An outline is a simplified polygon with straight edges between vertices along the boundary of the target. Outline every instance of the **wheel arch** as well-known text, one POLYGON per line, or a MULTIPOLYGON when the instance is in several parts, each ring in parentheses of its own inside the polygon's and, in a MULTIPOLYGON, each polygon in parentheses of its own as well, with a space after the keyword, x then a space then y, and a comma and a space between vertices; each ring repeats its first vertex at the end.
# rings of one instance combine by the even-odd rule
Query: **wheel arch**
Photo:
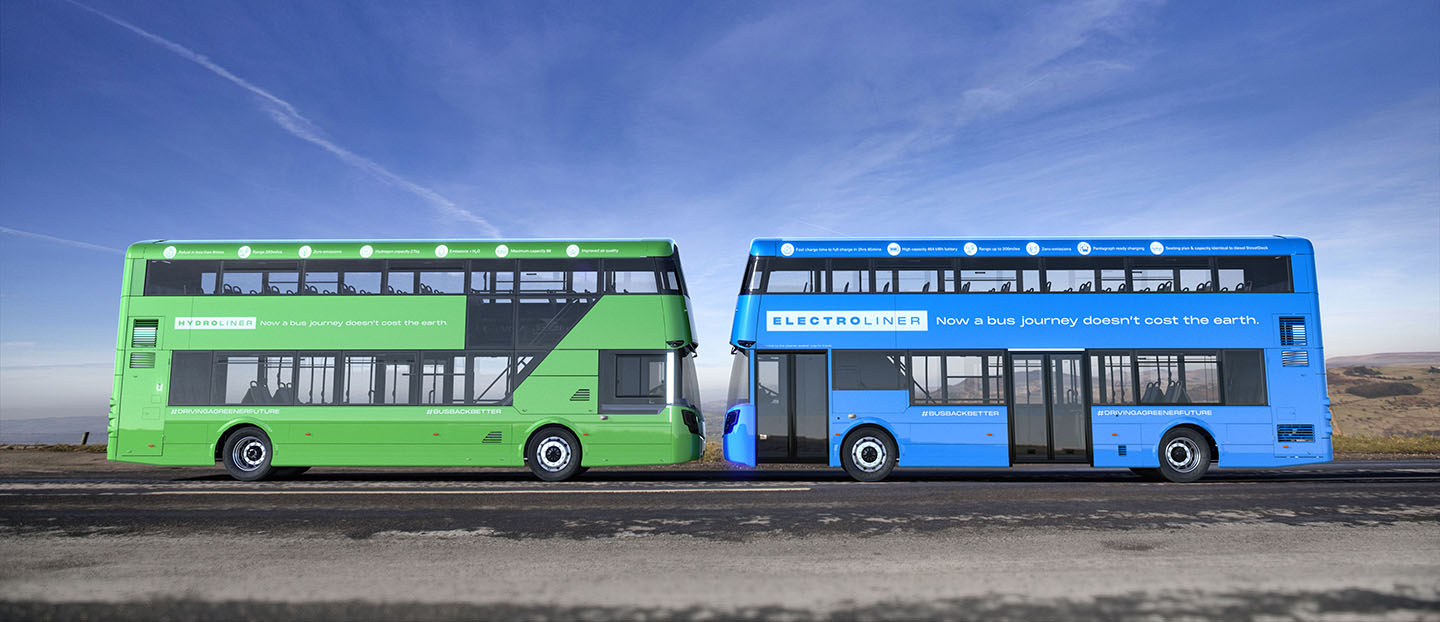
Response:
POLYGON ((581 453, 583 459, 585 447, 585 440, 574 424, 567 420, 558 418, 548 418, 533 423, 527 427, 522 440, 518 445, 517 450, 524 465, 528 462, 527 448, 534 437, 542 431, 548 428, 561 428, 572 434, 579 441, 581 453))
MULTIPOLYGON (((1161 445, 1165 444, 1163 439, 1173 431, 1180 429, 1188 429, 1197 432, 1208 444, 1211 454, 1211 461, 1217 464, 1220 460, 1220 454, 1217 443, 1213 434, 1210 430, 1200 423, 1191 421, 1184 421, 1168 427, 1161 436, 1161 445)), ((1165 449, 1161 446, 1157 446, 1157 456, 1165 449)))
POLYGON ((211 446, 215 461, 221 461, 221 454, 229 437, 239 429, 245 427, 257 427, 269 437, 272 449, 276 444, 276 436, 274 431, 267 425, 255 420, 247 419, 235 419, 221 426, 221 431, 216 437, 216 442, 211 446))

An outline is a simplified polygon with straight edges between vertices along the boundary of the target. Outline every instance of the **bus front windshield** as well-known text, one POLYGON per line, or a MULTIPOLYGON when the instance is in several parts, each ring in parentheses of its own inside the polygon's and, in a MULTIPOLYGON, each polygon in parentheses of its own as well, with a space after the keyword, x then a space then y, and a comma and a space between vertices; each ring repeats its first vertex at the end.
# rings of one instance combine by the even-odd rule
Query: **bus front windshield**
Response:
POLYGON ((738 350, 734 353, 726 403, 727 410, 738 404, 750 403, 749 352, 744 350, 738 350))

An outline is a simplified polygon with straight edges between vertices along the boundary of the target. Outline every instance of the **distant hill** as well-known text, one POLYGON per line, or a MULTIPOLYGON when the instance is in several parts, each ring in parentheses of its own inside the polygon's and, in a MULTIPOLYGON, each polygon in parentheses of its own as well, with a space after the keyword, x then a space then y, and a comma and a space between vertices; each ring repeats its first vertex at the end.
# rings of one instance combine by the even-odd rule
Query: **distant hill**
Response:
POLYGON ((107 429, 108 421, 106 415, 86 415, 20 419, 0 418, 0 444, 47 444, 58 443, 79 444, 85 432, 90 432, 89 444, 105 444, 107 440, 107 429))
POLYGON ((1403 353, 1383 353, 1347 356, 1330 358, 1326 360, 1327 367, 1362 366, 1404 366, 1427 365, 1440 365, 1440 352, 1405 352, 1403 353))

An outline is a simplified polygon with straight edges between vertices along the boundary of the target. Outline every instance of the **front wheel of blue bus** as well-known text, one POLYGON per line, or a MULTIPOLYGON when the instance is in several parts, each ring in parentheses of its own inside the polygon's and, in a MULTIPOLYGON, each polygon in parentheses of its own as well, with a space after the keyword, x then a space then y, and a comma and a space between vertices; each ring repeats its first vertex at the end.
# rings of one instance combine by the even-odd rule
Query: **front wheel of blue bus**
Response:
POLYGON ((851 433, 846 439, 842 447, 841 461, 844 468, 853 479, 863 482, 875 482, 885 480, 895 467, 898 451, 895 442, 887 432, 875 427, 864 427, 851 433))
POLYGON ((540 479, 546 481, 565 481, 581 472, 581 448, 579 440, 569 430, 559 427, 547 427, 538 431, 530 438, 526 448, 526 461, 534 474, 540 479))

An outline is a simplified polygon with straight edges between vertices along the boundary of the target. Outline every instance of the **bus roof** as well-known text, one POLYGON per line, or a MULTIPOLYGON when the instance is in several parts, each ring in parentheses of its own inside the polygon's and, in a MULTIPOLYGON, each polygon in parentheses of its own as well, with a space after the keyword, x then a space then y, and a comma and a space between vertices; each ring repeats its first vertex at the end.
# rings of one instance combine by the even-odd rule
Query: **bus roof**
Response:
POLYGON ((1004 237, 866 238, 757 238, 751 243, 750 254, 754 256, 812 257, 1019 257, 1138 256, 1161 255, 1171 256, 1220 255, 1288 255, 1313 254, 1313 247, 1307 239, 1295 236, 1266 236, 1204 237, 1004 237))
POLYGON ((366 240, 347 239, 291 240, 154 240, 138 242, 127 248, 127 259, 329 259, 542 258, 598 258, 669 257, 675 253, 676 245, 671 239, 388 239, 366 240))

